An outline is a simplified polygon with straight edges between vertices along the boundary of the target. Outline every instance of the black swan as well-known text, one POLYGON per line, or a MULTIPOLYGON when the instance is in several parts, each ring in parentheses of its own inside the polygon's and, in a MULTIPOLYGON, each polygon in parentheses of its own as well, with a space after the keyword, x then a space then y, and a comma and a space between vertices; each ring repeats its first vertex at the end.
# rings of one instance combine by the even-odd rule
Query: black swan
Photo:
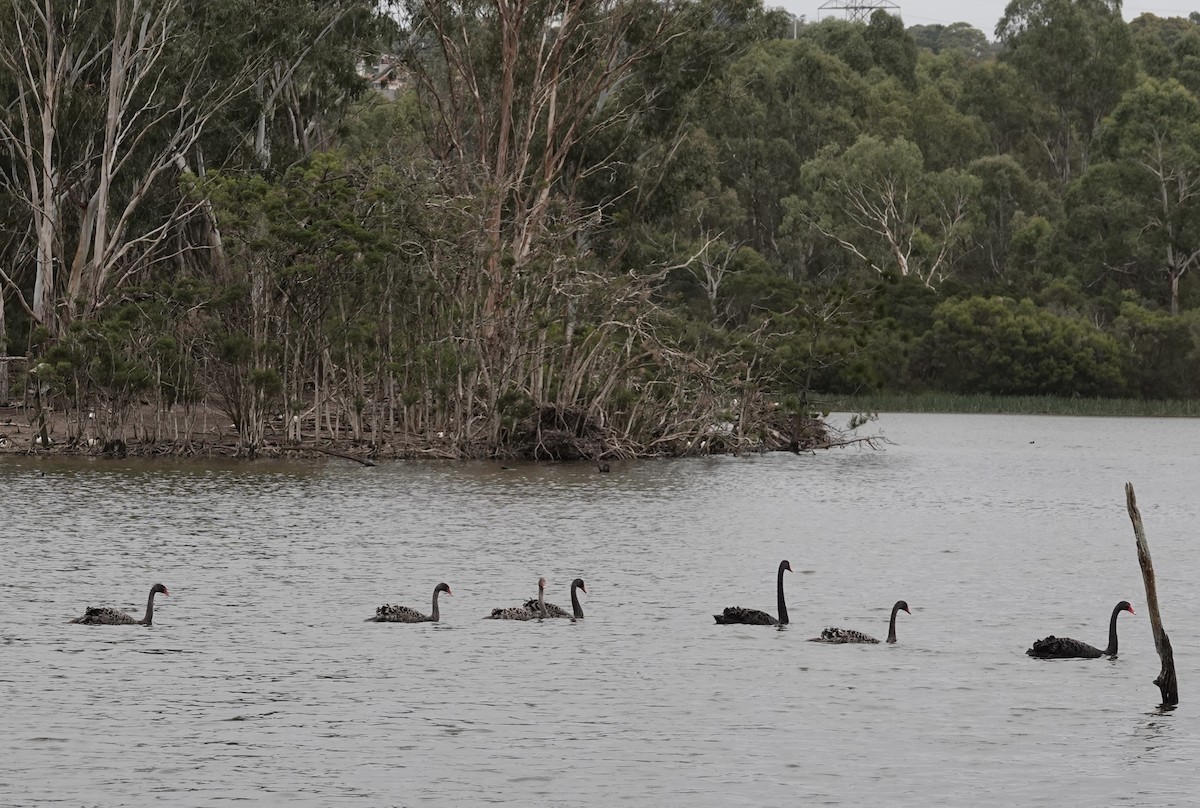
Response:
POLYGON ((495 608, 485 619, 519 620, 523 621, 546 618, 548 614, 544 600, 544 589, 547 581, 543 578, 538 579, 538 598, 520 606, 507 608, 495 608))
POLYGON ((791 571, 790 563, 785 559, 779 565, 777 581, 777 597, 778 619, 763 611, 738 607, 726 607, 721 615, 714 615, 717 624, 785 625, 789 622, 784 598, 783 579, 785 571, 791 571))
MULTIPOLYGON (((820 636, 812 638, 808 641, 837 644, 858 643, 878 644, 880 641, 869 635, 855 630, 830 627, 823 630, 820 636)), ((888 636, 886 643, 896 643, 896 621, 897 613, 902 610, 907 613, 911 614, 907 601, 900 600, 895 603, 891 611, 888 636)))
POLYGON ((1105 655, 1116 656, 1118 652, 1117 632, 1116 627, 1118 615, 1125 611, 1135 614, 1129 602, 1122 600, 1114 607, 1110 621, 1108 647, 1103 651, 1088 644, 1074 639, 1051 636, 1035 641, 1030 649, 1026 652, 1029 656, 1046 659, 1081 658, 1098 658, 1105 655))
POLYGON ((442 591, 453 597, 450 587, 444 582, 438 584, 433 591, 432 608, 432 614, 427 616, 410 607, 386 604, 377 608, 375 617, 367 619, 367 622, 393 622, 406 623, 439 622, 440 616, 438 599, 442 591))
POLYGON ((530 599, 524 604, 524 608, 536 614, 543 606, 548 618, 560 618, 583 619, 584 615, 578 596, 577 589, 587 593, 583 578, 577 578, 572 581, 570 592, 573 613, 570 613, 554 604, 542 602, 540 607, 538 600, 530 599))
POLYGON ((169 595, 167 588, 159 582, 151 588, 144 617, 140 620, 125 612, 117 609, 105 607, 87 607, 85 615, 70 621, 72 623, 91 625, 128 625, 137 624, 151 627, 153 616, 155 595, 161 593, 165 596, 169 595))

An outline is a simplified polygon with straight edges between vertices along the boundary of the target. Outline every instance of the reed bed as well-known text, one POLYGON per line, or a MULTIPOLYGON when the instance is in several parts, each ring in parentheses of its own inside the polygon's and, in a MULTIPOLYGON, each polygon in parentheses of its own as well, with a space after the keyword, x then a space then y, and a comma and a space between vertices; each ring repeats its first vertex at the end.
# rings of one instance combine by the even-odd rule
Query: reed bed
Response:
POLYGON ((1200 400, 1112 398, 1070 398, 1050 396, 1021 396, 969 395, 942 393, 873 393, 830 400, 826 405, 837 410, 863 412, 879 412, 1011 414, 1043 414, 1077 416, 1137 417, 1200 417, 1200 400))

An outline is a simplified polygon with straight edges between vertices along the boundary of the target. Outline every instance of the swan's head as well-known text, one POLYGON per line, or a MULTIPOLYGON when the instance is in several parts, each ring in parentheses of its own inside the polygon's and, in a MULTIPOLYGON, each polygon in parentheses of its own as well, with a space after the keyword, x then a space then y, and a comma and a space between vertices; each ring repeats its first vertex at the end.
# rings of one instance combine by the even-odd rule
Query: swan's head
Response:
POLYGON ((572 582, 572 586, 577 588, 581 590, 585 593, 587 593, 586 587, 584 582, 582 578, 577 578, 572 582))
POLYGON ((437 585, 434 592, 444 592, 450 596, 454 596, 448 584, 444 582, 437 585))
POLYGON ((901 600, 896 602, 894 606, 894 611, 902 610, 907 613, 912 614, 906 601, 901 600))
POLYGON ((1117 604, 1116 609, 1117 612, 1123 611, 1127 611, 1131 614, 1135 614, 1135 613, 1131 605, 1128 601, 1123 600, 1117 604))
POLYGON ((546 585, 546 580, 543 576, 543 578, 539 578, 538 583, 538 588, 540 589, 544 589, 546 585))
POLYGON ((781 570, 792 571, 792 568, 789 561, 785 560, 781 562, 780 568, 781 570))
POLYGON ((165 596, 169 594, 167 587, 159 582, 152 587, 151 594, 161 593, 165 596))

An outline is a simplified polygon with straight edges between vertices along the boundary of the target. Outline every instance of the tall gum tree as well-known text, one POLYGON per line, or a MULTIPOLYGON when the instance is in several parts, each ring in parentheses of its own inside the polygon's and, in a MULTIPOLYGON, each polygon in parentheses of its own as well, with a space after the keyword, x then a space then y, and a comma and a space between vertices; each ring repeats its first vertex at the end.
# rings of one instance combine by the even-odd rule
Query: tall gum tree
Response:
POLYGON ((1000 58, 1012 66, 1055 113, 1036 131, 1051 172, 1063 185, 1088 168, 1093 142, 1098 136, 1104 119, 1135 80, 1135 55, 1129 30, 1121 15, 1122 0, 1011 0, 995 30, 998 40, 1006 47, 1000 58))
MULTIPOLYGON (((231 109, 244 100, 280 58, 280 50, 295 45, 287 76, 313 51, 313 44, 325 31, 306 38, 303 46, 287 42, 266 24, 270 18, 246 0, 220 0, 200 5, 173 0, 115 0, 101 4, 78 0, 38 0, 5 4, 0 11, 0 85, 7 87, 7 104, 0 109, 0 140, 11 159, 0 161, 0 190, 19 210, 31 236, 26 254, 18 254, 0 278, 36 323, 56 338, 77 319, 94 317, 126 283, 191 248, 219 245, 219 236, 194 245, 182 231, 193 215, 206 213, 208 204, 179 192, 179 179, 185 172, 204 173, 204 144, 208 143, 209 158, 223 163, 251 139, 231 109), (209 138, 211 128, 226 131, 220 138, 209 138)), ((339 3, 331 14, 343 14, 339 3)), ((272 87, 287 83, 277 77, 272 87)))
POLYGON ((1147 260, 1160 266, 1168 278, 1170 311, 1176 315, 1180 310, 1180 280, 1200 262, 1200 101, 1177 80, 1148 79, 1127 94, 1109 118, 1104 141, 1117 160, 1134 169, 1143 181, 1125 190, 1124 195, 1136 204, 1137 213, 1125 226, 1137 233, 1135 240, 1139 251, 1148 252, 1147 260))
POLYGON ((785 200, 792 228, 807 227, 837 245, 877 273, 916 277, 929 288, 934 288, 951 274, 956 264, 969 247, 968 238, 974 223, 973 202, 979 187, 978 179, 958 170, 926 172, 921 153, 913 143, 900 139, 888 142, 873 136, 864 136, 848 149, 829 148, 805 165, 802 174, 806 193, 785 200))
POLYGON ((581 406, 596 415, 600 401, 624 382, 623 370, 596 380, 599 357, 615 346, 623 355, 618 367, 636 367, 643 339, 651 340, 647 304, 668 267, 623 267, 619 246, 602 257, 594 247, 593 235, 609 223, 619 200, 642 199, 652 178, 629 171, 643 153, 660 153, 662 165, 672 162, 687 127, 672 120, 686 106, 686 90, 718 69, 721 59, 700 59, 707 53, 673 54, 672 48, 692 37, 706 52, 705 31, 724 41, 736 42, 740 19, 762 13, 757 2, 660 2, 648 0, 410 0, 401 15, 408 25, 407 60, 421 98, 432 156, 446 169, 451 195, 460 198, 476 222, 460 246, 460 271, 447 279, 446 293, 461 300, 463 360, 457 385, 470 403, 457 419, 463 429, 489 445, 500 445, 503 407, 522 399, 539 407, 553 401, 558 408, 581 406), (657 141, 639 140, 647 128, 659 128, 657 141))
POLYGON ((42 0, 34 4, 13 3, 5 10, 7 33, 0 36, 0 62, 13 86, 13 101, 0 115, 0 136, 15 157, 0 177, 4 190, 24 205, 34 235, 34 275, 28 307, 35 321, 53 335, 61 334, 74 318, 90 314, 103 304, 104 293, 167 240, 171 223, 189 215, 185 205, 164 220, 145 222, 137 217, 146 200, 199 139, 208 120, 231 95, 232 87, 215 89, 205 82, 200 59, 192 69, 175 72, 169 64, 184 33, 178 0, 119 0, 102 6, 77 0, 42 0))

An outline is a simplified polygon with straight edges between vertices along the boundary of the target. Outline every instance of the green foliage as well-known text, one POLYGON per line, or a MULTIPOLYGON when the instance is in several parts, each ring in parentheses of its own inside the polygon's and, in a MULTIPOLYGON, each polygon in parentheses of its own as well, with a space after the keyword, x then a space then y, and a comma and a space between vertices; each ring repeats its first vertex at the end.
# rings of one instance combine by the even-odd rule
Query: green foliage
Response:
POLYGON ((842 247, 865 267, 881 275, 914 276, 932 288, 948 277, 961 257, 974 224, 972 207, 980 182, 965 172, 952 169, 939 172, 926 171, 919 147, 900 138, 889 142, 872 136, 862 136, 848 149, 827 148, 805 165, 802 172, 803 194, 785 200, 788 227, 799 230, 807 227, 842 247))
POLYGON ((1193 93, 1200 93, 1200 24, 1196 20, 1182 17, 1161 18, 1146 12, 1133 20, 1129 27, 1139 64, 1142 70, 1147 76, 1162 80, 1173 78, 1179 81, 1193 93))
POLYGON ((1114 335, 1124 348, 1124 374, 1131 392, 1144 398, 1200 398, 1200 312, 1194 311, 1174 316, 1164 312, 1150 310, 1136 304, 1127 302, 1123 304, 1113 326, 1114 335))
POLYGON ((1008 298, 972 298, 964 300, 946 300, 935 308, 932 327, 923 339, 927 379, 940 389, 958 393, 984 393, 1004 395, 1116 396, 1122 394, 1121 353, 1116 340, 1086 321, 1041 310, 1028 300, 1018 302, 1008 298))
POLYGON ((871 17, 865 33, 865 40, 872 53, 874 63, 886 73, 894 77, 909 91, 916 90, 916 80, 917 48, 915 43, 905 30, 901 19, 882 10, 876 10, 871 17))
POLYGON ((1041 135, 1049 161, 1046 168, 1061 181, 1069 181, 1076 171, 1089 165, 1091 144, 1100 131, 1102 119, 1109 114, 1135 80, 1136 67, 1129 29, 1121 17, 1119 0, 1011 0, 997 28, 997 37, 1006 46, 1001 56, 1035 91, 1036 95, 1056 113, 1053 120, 1047 119, 1041 135))
POLYGON ((918 48, 928 50, 934 54, 954 53, 971 60, 981 60, 991 55, 992 47, 985 33, 965 22, 958 22, 948 25, 936 24, 911 26, 907 31, 918 48))
POLYGON ((954 63, 961 63, 961 57, 952 54, 935 60, 931 57, 922 61, 922 71, 928 77, 912 95, 913 139, 922 152, 927 167, 932 170, 942 170, 966 165, 987 152, 988 134, 983 122, 976 116, 963 113, 954 104, 961 91, 954 63))
POLYGON ((1200 417, 1200 399, 1095 398, 1044 396, 1004 396, 980 394, 872 392, 837 398, 835 402, 839 411, 848 412, 868 411, 881 413, 894 412, 936 413, 1037 414, 1073 416, 1120 417, 1200 417))
POLYGON ((977 283, 992 285, 1003 279, 1007 285, 1024 284, 1026 289, 1032 286, 1028 279, 1033 278, 1045 267, 1045 251, 1051 228, 1044 216, 1055 211, 1053 195, 1044 183, 1032 179, 1021 165, 1009 155, 980 158, 970 163, 968 170, 979 182, 978 205, 980 214, 975 232, 977 247, 965 260, 977 283))
MULTIPOLYGON (((732 417, 730 399, 804 412, 822 394, 871 391, 1196 397, 1200 262, 1200 23, 1144 15, 1126 26, 1112 0, 1013 0, 1000 24, 1001 49, 967 24, 903 27, 897 18, 877 12, 867 24, 828 19, 782 39, 782 17, 754 0, 711 0, 668 6, 643 0, 584 8, 559 81, 546 85, 534 37, 505 58, 501 6, 410 2, 395 41, 443 22, 463 50, 405 47, 396 101, 364 94, 354 63, 371 64, 394 23, 359 3, 327 7, 221 1, 188 10, 185 29, 154 93, 173 98, 195 60, 218 87, 232 88, 247 59, 273 68, 252 92, 235 93, 208 122, 196 146, 154 180, 131 225, 133 235, 168 221, 161 247, 116 263, 119 279, 71 329, 38 328, 16 295, 29 295, 36 267, 27 240, 32 222, 14 154, 0 153, 0 260, 9 346, 32 356, 53 399, 73 411, 125 412, 145 401, 157 409, 220 400, 248 452, 280 439, 269 424, 283 410, 304 422, 303 441, 332 431, 371 443, 398 430, 439 437, 438 452, 505 453, 522 425, 572 412, 661 448, 693 445, 671 431, 732 417), (601 66, 637 56, 604 92, 571 110, 601 66), (549 123, 549 97, 556 116, 573 115, 570 133, 549 123)), ((83 85, 66 88, 59 153, 93 154, 102 138, 103 95, 83 85)), ((66 191, 56 243, 73 244, 91 192, 83 184, 66 191)), ((553 32, 561 4, 527 7, 526 28, 553 32)), ((19 78, 0 69, 0 92, 15 102, 19 78)), ((80 80, 103 88, 103 59, 84 69, 80 80)), ((162 148, 167 135, 147 126, 137 143, 162 148)), ((79 23, 102 33, 106 14, 92 9, 79 23)), ((0 12, 0 42, 10 37, 15 6, 0 12)), ((134 187, 118 178, 118 203, 134 187)))

